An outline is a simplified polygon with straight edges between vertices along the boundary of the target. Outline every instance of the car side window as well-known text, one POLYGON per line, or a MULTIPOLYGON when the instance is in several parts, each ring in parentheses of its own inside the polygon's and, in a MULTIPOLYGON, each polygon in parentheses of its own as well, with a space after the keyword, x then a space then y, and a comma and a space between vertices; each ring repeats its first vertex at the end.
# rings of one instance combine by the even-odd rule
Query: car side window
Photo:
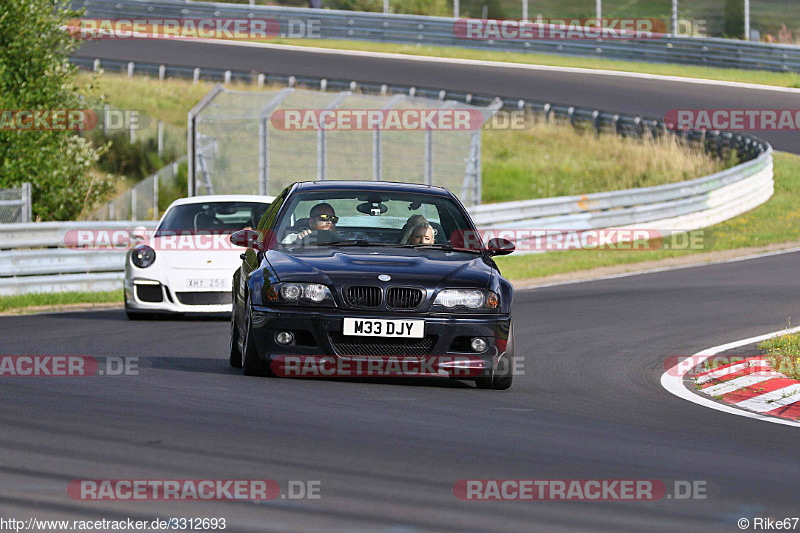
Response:
POLYGON ((273 225, 279 211, 285 200, 288 193, 288 188, 279 194, 262 216, 256 229, 261 230, 269 228, 273 225))

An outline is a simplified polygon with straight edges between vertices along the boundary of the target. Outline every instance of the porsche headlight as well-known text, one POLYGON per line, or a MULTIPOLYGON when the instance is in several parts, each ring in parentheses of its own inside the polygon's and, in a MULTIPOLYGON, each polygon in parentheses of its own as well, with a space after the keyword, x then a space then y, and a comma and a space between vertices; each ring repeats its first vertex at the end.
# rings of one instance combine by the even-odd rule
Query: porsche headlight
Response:
POLYGON ((467 309, 482 310, 491 310, 496 309, 499 305, 499 301, 497 295, 492 291, 488 291, 473 289, 444 289, 438 293, 433 305, 440 306, 450 309, 454 309, 458 307, 466 307, 467 309))
POLYGON ((131 263, 138 268, 146 268, 153 264, 156 257, 156 253, 150 246, 144 245, 138 245, 131 251, 131 263))

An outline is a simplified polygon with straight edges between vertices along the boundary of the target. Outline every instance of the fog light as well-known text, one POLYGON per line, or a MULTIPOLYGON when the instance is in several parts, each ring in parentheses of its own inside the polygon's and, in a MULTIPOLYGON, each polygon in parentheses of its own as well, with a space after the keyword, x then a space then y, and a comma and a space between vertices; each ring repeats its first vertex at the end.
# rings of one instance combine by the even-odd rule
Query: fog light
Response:
POLYGON ((278 344, 284 345, 288 345, 294 343, 294 337, 292 333, 287 331, 278 332, 275 336, 275 339, 278 344))
POLYGON ((478 353, 483 352, 487 349, 488 344, 484 339, 479 337, 471 338, 471 347, 473 351, 478 353))

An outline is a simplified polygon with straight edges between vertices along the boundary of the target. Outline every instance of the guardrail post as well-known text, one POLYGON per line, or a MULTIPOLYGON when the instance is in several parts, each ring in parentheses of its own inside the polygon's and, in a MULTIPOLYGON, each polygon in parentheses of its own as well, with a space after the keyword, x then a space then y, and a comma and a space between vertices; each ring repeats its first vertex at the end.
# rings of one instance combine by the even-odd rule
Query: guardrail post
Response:
POLYGON ((162 155, 164 148, 164 136, 163 121, 158 119, 157 126, 157 153, 160 157, 162 155))
POLYGON ((269 117, 259 117, 259 156, 258 160, 259 180, 259 195, 267 195, 269 164, 268 159, 269 155, 268 148, 268 123, 269 117))
POLYGON ((265 79, 265 75, 263 73, 259 73, 257 77, 257 85, 260 89, 261 88, 264 86, 265 79))
POLYGON ((127 71, 128 77, 129 79, 133 77, 135 67, 135 63, 133 61, 129 61, 127 65, 127 71))
POLYGON ((289 76, 288 79, 288 87, 293 88, 295 85, 296 81, 296 77, 294 76, 289 76))
POLYGON ((321 92, 325 92, 327 89, 327 79, 322 79, 320 82, 320 90, 321 92))
POLYGON ((101 63, 99 58, 95 58, 93 62, 93 71, 97 71, 100 70, 101 66, 101 63))
POLYGON ((110 105, 108 104, 104 104, 104 116, 103 123, 104 135, 108 136, 109 117, 109 113, 110 105))
POLYGON ((231 70, 226 70, 224 73, 224 83, 226 84, 230 84, 231 82, 231 77, 232 75, 231 70))
POLYGON ((749 41, 750 39, 750 0, 744 0, 744 40, 749 41))
POLYGON ((32 221, 32 213, 31 190, 31 182, 24 182, 21 187, 22 191, 22 195, 23 205, 21 211, 21 222, 28 223, 32 221))
POLYGON ((199 81, 201 69, 198 67, 193 70, 193 84, 197 84, 199 81))
POLYGON ((131 201, 130 199, 131 207, 130 205, 131 216, 130 220, 134 221, 137 220, 136 212, 137 194, 137 190, 134 186, 131 190, 131 201))
POLYGON ((165 65, 160 65, 159 68, 159 79, 160 81, 164 81, 166 73, 166 69, 165 65))
POLYGON ((453 0, 453 18, 459 18, 460 6, 459 0, 453 0))
POLYGON ((153 220, 159 220, 159 185, 160 177, 158 173, 154 174, 153 187, 153 220))
POLYGON ((433 131, 427 128, 424 135, 424 183, 427 185, 432 185, 433 181, 433 131))
POLYGON ((547 104, 544 104, 543 109, 545 119, 545 123, 549 123, 549 118, 552 107, 549 103, 545 103, 547 104))

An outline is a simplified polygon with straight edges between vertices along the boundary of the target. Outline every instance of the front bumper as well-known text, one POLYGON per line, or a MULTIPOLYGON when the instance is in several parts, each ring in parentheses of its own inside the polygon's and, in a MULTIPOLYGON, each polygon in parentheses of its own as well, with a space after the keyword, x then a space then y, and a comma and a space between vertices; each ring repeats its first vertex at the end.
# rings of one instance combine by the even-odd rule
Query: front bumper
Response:
POLYGON ((170 313, 214 315, 230 314, 232 309, 232 299, 230 289, 217 291, 174 291, 166 284, 158 280, 138 278, 134 279, 125 278, 124 283, 126 305, 129 310, 151 313, 170 313))
POLYGON ((282 307, 254 306, 252 320, 254 339, 259 356, 270 364, 273 371, 279 375, 344 376, 437 375, 469 379, 489 374, 505 359, 514 356, 506 351, 511 323, 511 315, 437 315, 383 314, 335 309, 308 311, 282 307), (382 319, 412 319, 425 321, 425 339, 392 339, 381 337, 345 336, 342 331, 344 317, 382 319), (487 349, 477 354, 470 348, 470 338, 480 337, 487 341, 487 349), (278 344, 276 334, 284 331, 292 333, 294 342, 288 345, 278 344), (394 374, 398 360, 411 365, 400 368, 402 373, 394 374), (311 373, 291 374, 300 367, 310 369, 311 373))

